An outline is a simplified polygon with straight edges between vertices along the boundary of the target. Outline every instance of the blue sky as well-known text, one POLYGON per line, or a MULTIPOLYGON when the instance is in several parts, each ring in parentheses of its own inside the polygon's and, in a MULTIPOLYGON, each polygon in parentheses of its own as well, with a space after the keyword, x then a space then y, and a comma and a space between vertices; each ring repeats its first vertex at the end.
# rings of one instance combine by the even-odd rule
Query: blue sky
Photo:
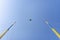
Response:
POLYGON ((51 25, 52 24, 55 29, 60 33, 59 29, 60 31, 60 0, 0 0, 0 32, 1 30, 0 34, 3 30, 4 32, 4 29, 7 29, 15 20, 16 22, 16 24, 8 31, 10 32, 6 32, 8 33, 0 40, 60 40, 58 38, 49 28, 41 19, 41 18, 48 21, 51 25), (29 19, 32 19, 32 21, 29 21, 29 19))

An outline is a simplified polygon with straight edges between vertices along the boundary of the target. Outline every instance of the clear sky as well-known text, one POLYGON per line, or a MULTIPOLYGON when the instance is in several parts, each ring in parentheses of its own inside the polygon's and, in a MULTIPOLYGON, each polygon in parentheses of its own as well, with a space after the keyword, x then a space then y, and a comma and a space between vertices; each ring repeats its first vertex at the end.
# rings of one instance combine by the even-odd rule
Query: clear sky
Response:
POLYGON ((55 29, 60 33, 60 0, 0 0, 0 34, 3 30, 4 32, 4 29, 7 29, 15 20, 16 22, 16 23, 7 33, 1 40, 60 40, 58 38, 49 28, 41 19, 47 20, 50 24, 52 24, 55 29), (32 19, 32 21, 29 21, 29 19, 32 19))

